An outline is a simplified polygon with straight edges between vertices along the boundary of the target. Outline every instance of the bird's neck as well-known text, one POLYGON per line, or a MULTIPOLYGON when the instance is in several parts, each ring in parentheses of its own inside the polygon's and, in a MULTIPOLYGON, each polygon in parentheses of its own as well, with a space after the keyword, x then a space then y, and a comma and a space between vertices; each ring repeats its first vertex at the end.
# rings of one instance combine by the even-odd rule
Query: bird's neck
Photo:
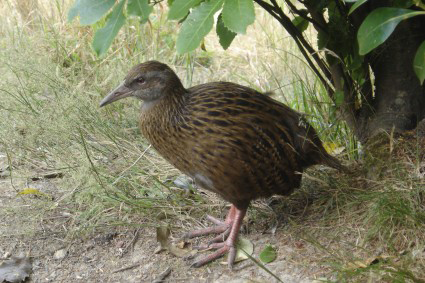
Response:
POLYGON ((187 91, 181 84, 176 88, 172 88, 164 89, 163 95, 158 99, 151 101, 144 101, 141 108, 141 116, 147 119, 151 119, 156 122, 167 123, 170 119, 174 123, 176 122, 176 118, 181 117, 185 111, 187 95, 187 91))

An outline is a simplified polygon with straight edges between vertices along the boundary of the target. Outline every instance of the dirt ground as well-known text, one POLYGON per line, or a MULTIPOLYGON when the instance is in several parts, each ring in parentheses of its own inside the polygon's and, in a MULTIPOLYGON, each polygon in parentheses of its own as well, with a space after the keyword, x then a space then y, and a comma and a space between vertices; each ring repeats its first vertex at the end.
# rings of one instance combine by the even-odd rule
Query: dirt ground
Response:
MULTIPOLYGON (((197 269, 190 267, 190 261, 179 258, 165 251, 157 253, 156 229, 152 227, 118 227, 110 226, 98 233, 76 237, 69 237, 68 228, 73 220, 73 215, 68 208, 54 205, 41 217, 37 217, 45 204, 40 198, 32 196, 18 196, 16 190, 24 185, 41 190, 57 199, 64 195, 54 181, 47 180, 12 186, 10 177, 2 177, 0 181, 0 217, 1 221, 0 238, 0 256, 5 259, 11 256, 26 255, 32 259, 33 271, 27 282, 152 282, 162 273, 170 267, 171 271, 163 282, 279 282, 249 259, 237 264, 232 272, 224 265, 216 262, 197 269)), ((250 228, 250 232, 243 233, 243 237, 250 239, 254 245, 254 257, 258 258, 261 249, 267 244, 271 244, 277 249, 277 259, 266 265, 268 269, 278 276, 284 282, 313 282, 315 278, 321 278, 326 271, 324 267, 317 266, 307 255, 315 253, 314 247, 295 239, 283 229, 277 229, 275 233, 260 233, 250 228)), ((181 236, 185 232, 183 228, 181 231, 173 231, 173 236, 181 236)))

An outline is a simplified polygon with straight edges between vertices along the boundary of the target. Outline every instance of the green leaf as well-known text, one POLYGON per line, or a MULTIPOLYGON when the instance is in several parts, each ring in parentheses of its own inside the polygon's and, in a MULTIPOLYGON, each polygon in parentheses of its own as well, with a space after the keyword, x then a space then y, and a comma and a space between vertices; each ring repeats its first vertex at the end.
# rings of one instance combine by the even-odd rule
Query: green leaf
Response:
POLYGON ((369 0, 357 0, 351 7, 348 14, 349 15, 353 12, 359 7, 364 4, 364 3, 368 1, 369 0))
POLYGON ((255 19, 255 14, 253 0, 225 0, 224 2, 222 14, 223 16, 223 21, 226 27, 230 30, 237 33, 245 34, 246 32, 247 26, 253 23, 255 19))
POLYGON ((222 14, 220 14, 217 20, 216 28, 216 32, 219 38, 219 41, 222 47, 226 50, 230 45, 233 40, 237 34, 231 31, 225 26, 223 21, 222 18, 222 14))
POLYGON ((116 36, 118 32, 123 25, 125 21, 125 17, 123 13, 123 9, 125 0, 121 0, 118 5, 114 8, 104 27, 96 31, 93 41, 92 46, 97 55, 101 55, 105 53, 111 45, 113 40, 116 36))
POLYGON ((424 40, 418 49, 415 56, 413 65, 414 69, 415 72, 420 81, 421 85, 424 83, 425 77, 425 42, 424 40))
POLYGON ((363 22, 360 27, 357 36, 359 44, 359 54, 364 55, 368 53, 375 48, 384 42, 391 34, 394 30, 398 23, 404 20, 414 16, 420 15, 424 15, 425 11, 415 11, 407 9, 383 7, 376 9, 369 14, 363 22))
POLYGON ((142 24, 148 21, 149 17, 149 16, 153 10, 153 7, 149 5, 149 4, 148 0, 128 0, 127 9, 129 15, 139 16, 142 24))
POLYGON ((168 19, 171 20, 179 20, 185 17, 188 13, 190 9, 198 5, 202 0, 174 0, 172 4, 169 11, 168 15, 168 19))
POLYGON ((335 103, 336 107, 338 107, 343 103, 344 99, 344 92, 341 90, 336 90, 334 95, 335 99, 335 103))
POLYGON ((77 15, 78 17, 79 12, 79 8, 81 0, 75 0, 74 4, 71 7, 68 13, 68 22, 71 22, 77 15))
POLYGON ((262 251, 259 256, 260 260, 264 263, 269 263, 275 260, 277 255, 275 250, 274 249, 271 245, 267 245, 262 251))
POLYGON ((203 38, 209 33, 213 26, 214 20, 214 14, 222 7, 223 0, 213 0, 204 2, 191 12, 187 18, 183 23, 178 36, 176 43, 177 52, 181 54, 191 51, 198 47, 203 38))
POLYGON ((68 21, 70 21, 78 15, 80 16, 80 25, 89 25, 95 23, 101 19, 111 8, 115 4, 115 0, 76 0, 74 4, 68 13, 68 21))
POLYGON ((304 18, 300 16, 296 16, 292 21, 292 22, 295 26, 301 33, 304 32, 307 28, 309 24, 309 22, 304 18))

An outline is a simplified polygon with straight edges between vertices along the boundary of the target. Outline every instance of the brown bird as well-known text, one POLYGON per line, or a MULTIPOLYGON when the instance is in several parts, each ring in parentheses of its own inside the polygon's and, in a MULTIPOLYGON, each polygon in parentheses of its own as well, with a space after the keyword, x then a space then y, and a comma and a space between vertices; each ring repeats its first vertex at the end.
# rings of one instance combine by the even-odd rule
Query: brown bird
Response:
POLYGON ((275 195, 287 195, 300 186, 301 176, 299 172, 312 165, 321 163, 344 171, 340 162, 326 152, 316 132, 299 113, 265 95, 247 87, 228 82, 214 82, 199 85, 186 89, 174 71, 166 65, 156 61, 149 61, 133 67, 125 78, 124 82, 104 98, 100 103, 101 107, 120 99, 131 96, 144 101, 141 108, 140 119, 141 132, 157 151, 161 155, 178 169, 190 176, 202 187, 216 193, 232 204, 224 223, 208 215, 208 217, 216 226, 187 233, 188 238, 214 233, 221 234, 211 240, 208 247, 217 249, 215 252, 195 262, 192 266, 199 267, 228 253, 228 266, 232 267, 236 254, 235 243, 244 217, 250 202, 255 199, 275 195))

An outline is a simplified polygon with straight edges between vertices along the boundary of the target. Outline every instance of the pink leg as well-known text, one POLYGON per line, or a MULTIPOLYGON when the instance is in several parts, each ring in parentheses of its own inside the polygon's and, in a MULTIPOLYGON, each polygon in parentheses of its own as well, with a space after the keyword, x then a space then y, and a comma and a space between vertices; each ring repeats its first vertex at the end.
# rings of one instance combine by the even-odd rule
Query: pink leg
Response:
POLYGON ((228 267, 232 269, 236 254, 236 243, 238 234, 244 217, 246 213, 246 209, 239 210, 232 205, 232 207, 226 220, 226 222, 228 218, 233 219, 231 226, 230 232, 225 242, 212 244, 208 247, 219 249, 211 254, 195 262, 192 266, 195 267, 200 267, 223 256, 228 252, 229 253, 228 260, 228 267), (234 212, 231 210, 234 209, 234 212))
POLYGON ((234 220, 236 209, 237 208, 232 205, 228 213, 224 222, 217 219, 211 216, 207 215, 207 219, 215 224, 216 226, 200 229, 193 231, 190 232, 183 236, 187 239, 212 234, 221 234, 218 236, 221 236, 226 233, 226 232, 231 226, 234 220))

